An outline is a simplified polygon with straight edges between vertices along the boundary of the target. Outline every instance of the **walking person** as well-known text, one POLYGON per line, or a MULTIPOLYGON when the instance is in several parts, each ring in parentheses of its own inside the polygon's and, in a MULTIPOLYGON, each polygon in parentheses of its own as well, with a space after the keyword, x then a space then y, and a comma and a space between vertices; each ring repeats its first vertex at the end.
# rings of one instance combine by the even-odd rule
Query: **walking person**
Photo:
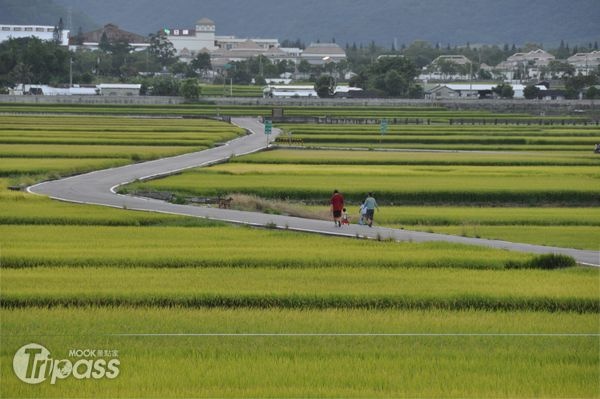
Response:
POLYGON ((342 194, 337 191, 339 190, 334 190, 333 194, 330 200, 331 208, 333 216, 333 220, 336 227, 341 227, 341 223, 340 218, 341 220, 342 213, 344 206, 344 198, 342 194))
POLYGON ((364 203, 365 202, 361 203, 359 211, 359 219, 358 224, 361 225, 365 225, 366 223, 366 208, 364 203))
POLYGON ((367 197, 364 202, 364 205, 366 209, 366 214, 367 224, 370 228, 371 227, 374 219, 374 213, 376 208, 379 209, 376 201, 371 192, 369 192, 367 197))

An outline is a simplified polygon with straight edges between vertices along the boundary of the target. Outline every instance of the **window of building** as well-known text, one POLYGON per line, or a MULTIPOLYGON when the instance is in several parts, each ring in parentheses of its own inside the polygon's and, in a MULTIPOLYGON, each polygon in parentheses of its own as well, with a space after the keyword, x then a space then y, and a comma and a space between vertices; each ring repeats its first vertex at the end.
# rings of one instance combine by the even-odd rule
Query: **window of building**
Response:
POLYGON ((44 32, 44 28, 36 28, 36 31, 39 32, 44 32))
POLYGON ((2 31, 10 31, 11 28, 9 27, 2 27, 2 31))
POLYGON ((47 32, 52 32, 55 30, 52 28, 47 28, 47 32))
POLYGON ((27 27, 23 30, 28 31, 33 31, 33 28, 31 27, 27 27))
POLYGON ((16 27, 15 26, 14 31, 20 31, 23 29, 20 27, 16 27))

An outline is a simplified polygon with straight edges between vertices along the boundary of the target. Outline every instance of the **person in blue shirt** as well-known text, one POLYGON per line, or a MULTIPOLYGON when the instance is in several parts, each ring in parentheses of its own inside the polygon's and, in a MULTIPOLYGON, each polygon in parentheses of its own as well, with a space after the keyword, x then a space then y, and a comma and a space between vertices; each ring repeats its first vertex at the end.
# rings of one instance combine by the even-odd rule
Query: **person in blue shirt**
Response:
POLYGON ((374 213, 376 208, 379 209, 376 201, 371 192, 369 192, 367 197, 364 202, 364 205, 366 209, 366 214, 367 224, 370 228, 371 227, 374 219, 374 213))

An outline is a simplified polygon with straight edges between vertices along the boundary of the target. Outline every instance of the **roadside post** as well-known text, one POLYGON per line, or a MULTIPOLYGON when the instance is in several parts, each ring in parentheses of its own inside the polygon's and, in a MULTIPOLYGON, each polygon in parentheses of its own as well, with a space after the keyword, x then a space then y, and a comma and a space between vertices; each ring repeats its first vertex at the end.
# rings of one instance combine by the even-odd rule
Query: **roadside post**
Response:
POLYGON ((264 132, 266 136, 267 145, 268 147, 269 141, 269 136, 271 135, 272 131, 272 120, 268 119, 265 119, 264 122, 264 132))

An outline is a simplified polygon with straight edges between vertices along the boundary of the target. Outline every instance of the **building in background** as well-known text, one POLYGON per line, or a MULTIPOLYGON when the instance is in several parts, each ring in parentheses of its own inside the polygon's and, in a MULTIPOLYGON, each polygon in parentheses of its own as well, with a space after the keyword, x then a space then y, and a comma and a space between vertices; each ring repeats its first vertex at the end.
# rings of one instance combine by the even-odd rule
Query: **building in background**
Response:
POLYGON ((515 53, 499 64, 493 69, 501 74, 505 79, 512 80, 518 80, 539 79, 543 70, 543 67, 547 67, 551 61, 555 61, 555 57, 551 54, 541 49, 537 49, 526 53, 515 53))
POLYGON ((183 52, 190 57, 194 58, 196 54, 204 50, 209 52, 216 50, 215 39, 216 26, 214 22, 207 18, 202 18, 196 22, 195 28, 167 28, 163 30, 167 35, 168 40, 172 43, 176 50, 178 55, 183 52))
POLYGON ((3 42, 13 38, 35 37, 44 41, 48 41, 57 40, 62 45, 67 46, 69 42, 69 35, 70 31, 65 29, 58 31, 57 27, 44 25, 4 25, 0 25, 0 42, 3 42))
POLYGON ((323 65, 332 62, 336 63, 346 59, 346 53, 337 43, 312 43, 301 53, 301 60, 305 60, 312 65, 323 65))
POLYGON ((97 50, 104 36, 109 43, 126 42, 135 50, 142 50, 150 46, 146 37, 120 29, 117 25, 110 23, 100 29, 82 34, 81 37, 78 35, 71 37, 69 44, 72 49, 76 49, 77 47, 81 47, 93 50, 97 50))
POLYGON ((600 51, 593 51, 588 53, 578 53, 568 58, 567 62, 575 68, 575 75, 580 73, 587 76, 591 72, 597 70, 600 65, 600 51))

